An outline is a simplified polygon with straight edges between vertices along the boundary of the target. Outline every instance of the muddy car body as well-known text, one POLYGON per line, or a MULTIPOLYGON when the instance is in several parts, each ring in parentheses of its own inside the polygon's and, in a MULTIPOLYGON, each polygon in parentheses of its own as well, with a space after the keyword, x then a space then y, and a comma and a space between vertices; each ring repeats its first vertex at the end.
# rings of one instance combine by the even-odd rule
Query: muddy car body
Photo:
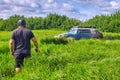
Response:
POLYGON ((101 38, 103 38, 103 34, 101 32, 94 28, 90 27, 74 27, 70 29, 67 33, 60 34, 57 36, 67 38, 73 38, 77 40, 81 39, 82 38, 98 38, 96 39, 101 38))

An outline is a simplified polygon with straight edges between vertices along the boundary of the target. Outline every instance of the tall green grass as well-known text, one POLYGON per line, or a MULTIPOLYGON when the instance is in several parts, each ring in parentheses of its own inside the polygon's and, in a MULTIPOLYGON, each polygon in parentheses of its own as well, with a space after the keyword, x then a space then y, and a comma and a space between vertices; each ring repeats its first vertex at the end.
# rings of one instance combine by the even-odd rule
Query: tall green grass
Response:
MULTIPOLYGON (((36 53, 34 50, 33 42, 32 45, 32 51, 31 49, 32 57, 29 59, 25 59, 24 65, 25 65, 21 72, 19 74, 15 74, 14 67, 14 58, 9 54, 9 50, 8 45, 7 45, 9 41, 9 37, 11 33, 12 32, 1 32, 7 36, 5 36, 0 34, 0 60, 0 80, 120 80, 120 40, 118 39, 111 40, 101 39, 83 39, 76 41, 71 42, 67 42, 66 39, 55 39, 53 38, 55 34, 58 34, 63 32, 65 31, 43 30, 35 30, 37 31, 33 31, 39 43, 40 52, 36 53), (2 38, 4 38, 5 41, 4 42, 2 38)), ((115 36, 120 34, 113 33, 105 33, 104 36, 111 35, 114 37, 115 36)))

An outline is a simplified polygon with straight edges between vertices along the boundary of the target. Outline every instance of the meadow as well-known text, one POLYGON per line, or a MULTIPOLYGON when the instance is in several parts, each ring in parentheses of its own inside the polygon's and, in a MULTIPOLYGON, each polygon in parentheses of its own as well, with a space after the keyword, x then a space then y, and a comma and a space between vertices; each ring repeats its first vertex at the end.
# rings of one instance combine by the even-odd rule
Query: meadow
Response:
POLYGON ((19 74, 15 74, 14 65, 14 57, 10 55, 9 50, 9 45, 8 47, 10 36, 12 32, 8 31, 0 31, 0 80, 120 80, 120 33, 108 33, 104 32, 104 39, 83 39, 75 41, 69 42, 65 39, 56 39, 55 40, 54 35, 65 32, 66 31, 54 30, 33 30, 34 33, 38 41, 39 45, 39 50, 40 50, 37 54, 34 50, 34 47, 32 42, 31 41, 32 47, 31 51, 32 57, 29 59, 25 59, 24 66, 19 74))

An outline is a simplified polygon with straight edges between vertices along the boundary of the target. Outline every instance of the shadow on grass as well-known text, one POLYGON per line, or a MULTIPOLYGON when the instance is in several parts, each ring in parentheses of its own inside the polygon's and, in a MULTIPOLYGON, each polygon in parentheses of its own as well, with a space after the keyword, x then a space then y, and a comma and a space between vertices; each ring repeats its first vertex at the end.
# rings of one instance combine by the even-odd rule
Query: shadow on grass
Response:
POLYGON ((43 44, 63 44, 64 45, 68 43, 68 40, 63 38, 44 38, 46 39, 42 39, 40 42, 43 44))
POLYGON ((111 40, 120 40, 120 36, 118 35, 113 35, 115 36, 109 35, 106 36, 102 39, 111 40))

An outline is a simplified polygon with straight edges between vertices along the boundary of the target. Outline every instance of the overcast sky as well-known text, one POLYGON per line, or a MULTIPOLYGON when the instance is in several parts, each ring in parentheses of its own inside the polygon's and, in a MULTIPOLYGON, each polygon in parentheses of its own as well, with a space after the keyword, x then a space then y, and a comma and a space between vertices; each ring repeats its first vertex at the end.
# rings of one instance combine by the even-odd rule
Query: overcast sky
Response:
POLYGON ((35 16, 46 17, 47 14, 52 13, 56 13, 60 15, 66 15, 67 17, 74 18, 81 20, 87 20, 97 15, 106 14, 111 14, 118 10, 120 10, 120 0, 0 0, 0 18, 4 18, 5 19, 9 17, 10 16, 15 15, 13 14, 24 15, 26 17, 33 16, 33 17, 35 16))

